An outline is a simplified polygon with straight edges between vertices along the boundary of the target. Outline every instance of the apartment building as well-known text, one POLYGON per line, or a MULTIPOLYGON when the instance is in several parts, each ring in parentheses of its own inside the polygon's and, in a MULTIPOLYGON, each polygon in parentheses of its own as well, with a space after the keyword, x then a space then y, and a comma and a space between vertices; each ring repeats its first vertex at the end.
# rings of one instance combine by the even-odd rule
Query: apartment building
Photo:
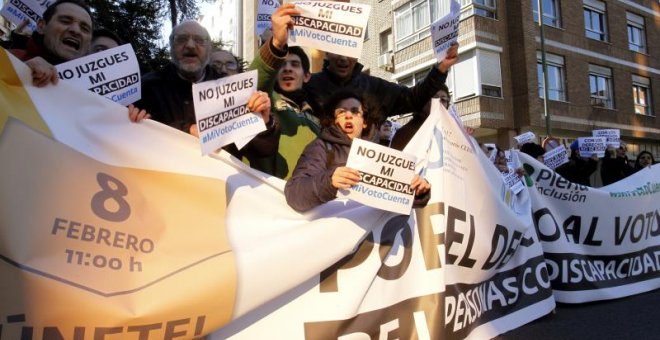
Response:
MULTIPOLYGON (((545 55, 548 73, 548 107, 551 135, 567 142, 581 136, 590 136, 593 129, 618 128, 631 156, 648 149, 659 159, 660 154, 660 122, 657 117, 660 112, 660 37, 660 3, 656 0, 542 0, 544 29, 545 55)), ((462 6, 459 36, 459 62, 451 71, 448 83, 453 99, 465 124, 476 129, 475 137, 484 142, 495 142, 504 147, 511 145, 513 136, 526 131, 532 131, 542 138, 546 136, 541 40, 536 0, 460 0, 462 6)), ((372 10, 364 51, 360 60, 371 74, 411 86, 418 82, 435 63, 432 52, 429 24, 448 12, 449 0, 369 0, 356 2, 371 4, 372 10)))

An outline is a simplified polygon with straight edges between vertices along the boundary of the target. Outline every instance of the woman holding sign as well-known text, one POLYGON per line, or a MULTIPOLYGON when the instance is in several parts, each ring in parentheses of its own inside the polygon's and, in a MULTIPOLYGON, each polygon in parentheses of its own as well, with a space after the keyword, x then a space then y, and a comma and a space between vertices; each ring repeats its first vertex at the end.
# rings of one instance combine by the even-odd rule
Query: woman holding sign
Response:
MULTIPOLYGON (((352 143, 353 138, 370 139, 374 132, 372 117, 363 105, 363 100, 361 96, 353 92, 345 90, 340 90, 331 96, 324 106, 322 121, 323 128, 319 137, 312 142, 306 147, 285 187, 285 196, 288 204, 296 211, 303 212, 334 199, 338 189, 347 189, 361 181, 359 171, 345 166, 352 143)), ((430 183, 416 174, 411 185, 415 192, 415 200, 414 207, 424 206, 430 197, 430 183)))

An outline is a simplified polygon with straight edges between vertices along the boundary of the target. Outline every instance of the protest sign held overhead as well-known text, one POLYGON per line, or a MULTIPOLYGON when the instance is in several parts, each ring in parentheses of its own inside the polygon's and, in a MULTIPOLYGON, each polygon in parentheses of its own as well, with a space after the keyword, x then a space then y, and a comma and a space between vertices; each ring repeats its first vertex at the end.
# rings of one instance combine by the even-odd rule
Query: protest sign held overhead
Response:
POLYGON ((532 131, 528 131, 520 135, 513 137, 516 142, 520 146, 527 143, 532 143, 536 140, 536 136, 532 131))
POLYGON ((569 162, 569 158, 568 153, 564 145, 560 145, 555 148, 544 153, 543 157, 545 166, 551 169, 555 169, 561 165, 569 162))
POLYGON ((89 90, 123 105, 127 105, 135 102, 141 98, 140 70, 135 52, 130 44, 120 46, 56 65, 59 79, 72 84, 77 87, 89 90))
POLYGON ((345 197, 373 207, 406 215, 410 214, 414 198, 414 191, 410 185, 415 173, 415 157, 397 150, 359 139, 353 139, 346 166, 360 172, 360 182, 347 190, 338 191, 338 197, 345 197))
POLYGON ((241 146, 247 137, 253 136, 267 129, 261 115, 254 114, 248 110, 247 105, 251 95, 256 92, 257 84, 257 70, 251 71, 215 80, 194 84, 192 89, 196 120, 203 155, 208 154, 230 143, 238 142, 241 146))
POLYGON ((453 43, 457 42, 458 38, 460 19, 460 3, 456 0, 451 0, 450 13, 449 13, 436 21, 431 25, 431 32, 433 44, 433 50, 437 61, 440 62, 445 58, 447 51, 451 45, 453 43))
POLYGON ((593 137, 605 137, 606 139, 606 143, 608 147, 611 146, 615 148, 619 148, 620 146, 620 130, 618 129, 601 129, 599 130, 594 130, 592 131, 593 135, 593 137))
POLYGON ((606 143, 607 139, 606 137, 580 137, 577 139, 579 148, 579 153, 581 157, 590 157, 595 154, 600 158, 604 157, 605 151, 607 147, 606 143))
POLYGON ((0 15, 16 25, 20 25, 25 19, 29 20, 28 26, 31 31, 36 31, 38 22, 41 18, 46 8, 56 1, 54 0, 10 0, 5 2, 5 4, 0 11, 0 15))
POLYGON ((256 27, 256 34, 260 36, 265 31, 272 28, 271 17, 273 13, 280 5, 279 0, 258 0, 257 12, 256 27))
POLYGON ((304 46, 314 48, 333 53, 355 58, 360 58, 371 6, 362 4, 326 1, 292 1, 301 12, 300 16, 293 17, 294 27, 290 32, 288 42, 289 46, 304 46))

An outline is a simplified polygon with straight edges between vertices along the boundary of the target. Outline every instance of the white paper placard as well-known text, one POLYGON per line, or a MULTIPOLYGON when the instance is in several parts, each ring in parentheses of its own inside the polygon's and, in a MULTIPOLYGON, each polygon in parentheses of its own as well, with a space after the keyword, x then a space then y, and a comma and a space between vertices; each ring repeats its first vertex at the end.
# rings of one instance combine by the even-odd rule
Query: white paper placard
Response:
POLYGON ((460 18, 460 5, 457 0, 451 0, 450 13, 435 21, 431 26, 432 37, 434 54, 439 63, 445 58, 446 54, 452 43, 456 42, 458 38, 460 18))
POLYGON ((123 105, 127 105, 135 102, 141 98, 141 80, 138 60, 130 43, 66 62, 56 66, 59 78, 80 88, 89 90, 123 105))
POLYGON ((9 21, 19 26, 25 19, 29 19, 28 27, 31 31, 35 31, 37 28, 37 23, 42 16, 46 8, 56 1, 54 0, 43 0, 39 1, 33 0, 8 0, 5 4, 0 12, 0 14, 9 21))
POLYGON ((605 137, 607 146, 611 146, 615 148, 619 148, 620 146, 620 130, 618 129, 601 129, 599 130, 594 130, 592 131, 593 135, 593 137, 605 137))
POLYGON ((599 159, 600 158, 604 157, 605 151, 607 146, 606 143, 606 137, 578 137, 579 152, 581 157, 590 157, 594 154, 597 154, 599 159))
POLYGON ((544 160, 544 164, 551 169, 555 169, 563 164, 567 163, 569 160, 567 151, 565 145, 560 145, 553 149, 546 152, 543 156, 544 160))
POLYGON ((525 132, 520 135, 513 137, 515 139, 519 146, 523 145, 524 144, 534 142, 536 138, 536 136, 533 132, 529 131, 525 132))
POLYGON ((293 18, 294 28, 289 32, 288 46, 304 46, 354 58, 360 58, 371 6, 362 4, 326 1, 292 1, 302 14, 293 18))
POLYGON ((204 155, 208 154, 221 147, 231 143, 244 140, 248 137, 253 136, 267 129, 261 115, 252 113, 246 108, 251 95, 257 91, 257 71, 253 70, 232 76, 192 85, 193 99, 197 124, 202 151, 204 155))
POLYGON ((414 192, 410 185, 415 174, 415 168, 416 158, 412 155, 374 143, 355 138, 352 143, 346 166, 358 170, 361 174, 360 182, 348 190, 340 190, 337 196, 351 199, 369 206, 406 215, 410 214, 414 198, 414 192))
POLYGON ((272 28, 271 17, 275 10, 280 6, 280 2, 277 0, 258 0, 257 16, 256 25, 256 35, 261 36, 265 30, 272 28))

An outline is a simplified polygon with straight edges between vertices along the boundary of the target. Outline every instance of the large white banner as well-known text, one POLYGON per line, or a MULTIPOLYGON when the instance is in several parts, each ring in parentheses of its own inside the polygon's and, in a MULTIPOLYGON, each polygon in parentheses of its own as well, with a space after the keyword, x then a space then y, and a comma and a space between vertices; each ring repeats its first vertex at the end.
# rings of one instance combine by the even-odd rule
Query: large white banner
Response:
POLYGON ((657 165, 644 169, 625 179, 602 188, 594 188, 570 182, 522 152, 520 156, 527 172, 534 184, 530 189, 534 222, 538 236, 543 245, 544 253, 556 299, 560 302, 575 303, 618 298, 660 288, 660 169, 657 165))
POLYGON ((619 297, 657 288, 657 267, 653 263, 658 237, 658 170, 653 168, 582 198, 586 190, 559 180, 550 170, 521 157, 523 162, 531 166, 526 190, 513 195, 498 172, 448 113, 435 101, 431 115, 404 151, 416 155, 417 167, 432 184, 430 204, 406 217, 342 199, 333 200, 302 215, 290 209, 283 196, 284 181, 254 171, 224 152, 202 158, 196 138, 153 121, 130 124, 125 107, 65 83, 41 88, 32 87, 29 68, 0 50, 0 243, 0 337, 21 338, 28 331, 36 338, 110 338, 133 339, 192 338, 211 333, 213 339, 361 339, 365 337, 437 339, 492 338, 553 311, 556 297, 570 303, 619 297))

